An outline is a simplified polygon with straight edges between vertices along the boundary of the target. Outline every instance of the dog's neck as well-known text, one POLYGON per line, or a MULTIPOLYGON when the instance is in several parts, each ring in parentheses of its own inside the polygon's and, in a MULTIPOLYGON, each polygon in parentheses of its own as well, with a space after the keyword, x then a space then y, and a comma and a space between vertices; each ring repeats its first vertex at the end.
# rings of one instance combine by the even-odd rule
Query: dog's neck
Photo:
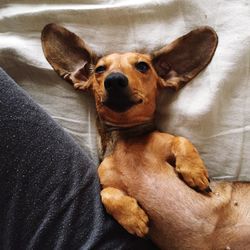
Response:
POLYGON ((103 122, 103 127, 105 131, 109 133, 116 132, 122 137, 129 138, 133 137, 137 137, 151 132, 155 130, 155 124, 153 120, 137 125, 130 127, 121 127, 104 123, 103 122))
POLYGON ((118 127, 120 126, 111 125, 106 123, 98 117, 97 120, 97 128, 100 136, 99 145, 99 155, 100 159, 102 159, 106 156, 110 155, 112 152, 117 141, 120 140, 124 140, 128 139, 142 136, 152 132, 156 130, 155 121, 153 120, 148 121, 144 123, 130 127, 118 127))

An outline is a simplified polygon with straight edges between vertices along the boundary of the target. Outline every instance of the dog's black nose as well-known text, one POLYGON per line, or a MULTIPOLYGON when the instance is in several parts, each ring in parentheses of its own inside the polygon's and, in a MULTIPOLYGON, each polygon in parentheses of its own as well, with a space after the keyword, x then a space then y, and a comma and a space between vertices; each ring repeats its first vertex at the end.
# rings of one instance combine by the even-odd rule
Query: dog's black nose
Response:
POLYGON ((132 96, 131 89, 129 88, 128 79, 126 76, 121 73, 117 72, 108 75, 105 80, 104 83, 105 88, 106 92, 106 97, 103 102, 103 104, 112 110, 116 112, 123 112, 127 110, 135 104, 133 99, 132 96))
POLYGON ((123 91, 128 85, 128 78, 124 75, 122 73, 118 73, 112 73, 108 75, 104 82, 105 89, 109 92, 113 91, 118 92, 123 91))

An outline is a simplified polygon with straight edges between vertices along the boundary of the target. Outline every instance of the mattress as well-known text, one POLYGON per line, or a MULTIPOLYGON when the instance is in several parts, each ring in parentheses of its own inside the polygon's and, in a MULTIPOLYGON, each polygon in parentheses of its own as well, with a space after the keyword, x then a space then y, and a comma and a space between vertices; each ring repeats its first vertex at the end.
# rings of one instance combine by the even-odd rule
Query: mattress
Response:
POLYGON ((31 0, 1 0, 0 7, 0 66, 46 110, 84 149, 89 151, 97 163, 97 156, 95 120, 96 115, 93 101, 89 94, 74 90, 72 86, 58 77, 44 57, 40 40, 41 29, 48 23, 53 22, 64 26, 77 34, 85 40, 91 48, 99 54, 130 51, 145 52, 151 52, 169 43, 178 37, 200 26, 209 25, 218 33, 219 43, 213 59, 207 68, 177 93, 162 91, 159 100, 157 110, 157 124, 160 130, 173 134, 186 137, 196 146, 207 166, 210 176, 217 179, 240 180, 250 181, 250 47, 250 6, 248 0, 216 0, 212 1, 198 0, 140 0, 136 1, 126 0, 107 1, 97 0, 66 1, 66 0, 45 1, 31 0))

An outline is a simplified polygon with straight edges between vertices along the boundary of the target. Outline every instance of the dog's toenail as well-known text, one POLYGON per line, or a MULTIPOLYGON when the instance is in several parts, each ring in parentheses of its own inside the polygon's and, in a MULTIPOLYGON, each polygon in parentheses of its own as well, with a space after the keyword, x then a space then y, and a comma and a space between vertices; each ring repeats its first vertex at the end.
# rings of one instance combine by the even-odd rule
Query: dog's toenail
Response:
POLYGON ((212 192, 211 188, 208 186, 204 191, 208 193, 212 192))

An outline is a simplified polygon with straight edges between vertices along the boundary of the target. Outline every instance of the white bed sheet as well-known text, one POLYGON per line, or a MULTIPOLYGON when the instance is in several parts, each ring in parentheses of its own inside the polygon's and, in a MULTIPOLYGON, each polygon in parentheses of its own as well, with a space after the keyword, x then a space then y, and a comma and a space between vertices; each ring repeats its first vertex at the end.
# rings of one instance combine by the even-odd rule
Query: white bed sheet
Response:
POLYGON ((93 102, 87 94, 76 92, 70 85, 59 78, 53 71, 43 56, 40 40, 40 33, 44 25, 53 22, 63 25, 79 35, 98 53, 106 53, 118 51, 151 51, 162 46, 180 36, 201 25, 209 25, 215 29, 219 37, 219 44, 213 60, 208 67, 178 93, 170 94, 166 92, 162 93, 159 103, 157 120, 160 128, 164 131, 189 138, 197 147, 207 165, 211 176, 225 179, 250 180, 250 55, 250 6, 248 0, 215 0, 211 1, 201 0, 180 0, 176 1, 164 0, 154 1, 150 0, 84 1, 79 0, 69 4, 69 0, 43 1, 34 0, 6 1, 0 0, 0 66, 8 72, 33 98, 37 102, 74 137, 81 146, 88 148, 96 160, 96 146, 95 111, 93 102))

